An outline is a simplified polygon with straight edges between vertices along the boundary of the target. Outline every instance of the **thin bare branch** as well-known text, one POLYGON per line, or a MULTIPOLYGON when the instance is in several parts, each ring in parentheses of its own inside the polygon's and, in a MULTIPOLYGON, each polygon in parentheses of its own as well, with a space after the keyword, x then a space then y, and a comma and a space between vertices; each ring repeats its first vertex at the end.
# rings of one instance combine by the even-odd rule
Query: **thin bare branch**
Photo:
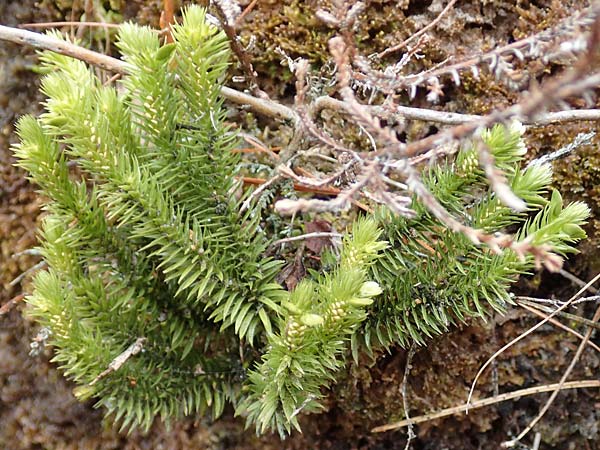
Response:
POLYGON ((5 303, 0 306, 0 317, 5 315, 12 310, 12 309, 25 300, 25 294, 20 294, 5 303))
POLYGON ((71 21, 59 21, 55 22, 45 22, 31 23, 19 24, 18 28, 22 29, 29 28, 53 28, 65 26, 83 26, 90 27, 113 28, 118 28, 122 25, 120 24, 101 22, 71 21))
POLYGON ((502 353, 512 346, 532 333, 557 315, 559 312, 564 310, 580 297, 587 289, 587 287, 592 285, 600 279, 600 273, 599 273, 566 302, 561 305, 553 312, 528 330, 509 342, 491 356, 483 365, 479 370, 471 386, 466 404, 467 406, 466 412, 468 413, 468 409, 477 383, 482 374, 491 363, 494 360, 502 353))
POLYGON ((0 25, 0 39, 22 45, 32 46, 36 48, 51 51, 85 61, 92 65, 96 66, 109 71, 125 74, 129 71, 130 65, 125 62, 109 56, 89 50, 71 43, 42 34, 16 28, 8 27, 0 25))
POLYGON ((88 385, 92 386, 105 377, 111 373, 116 371, 120 369, 131 357, 136 355, 141 352, 146 341, 146 337, 140 337, 135 340, 127 349, 116 357, 109 363, 108 367, 91 381, 88 385))
POLYGON ((256 189, 248 197, 242 204, 240 208, 241 212, 249 208, 253 200, 259 197, 262 192, 272 185, 283 178, 281 175, 277 175, 262 184, 256 189))
MULTIPOLYGON (((416 345, 414 342, 410 347, 408 351, 406 363, 403 377, 400 389, 402 396, 403 406, 405 418, 408 421, 410 421, 408 401, 408 379, 412 365, 412 361, 416 351, 416 345)), ((405 448, 405 450, 409 450, 411 441, 416 438, 413 428, 412 423, 408 423, 408 436, 405 448)))
MULTIPOLYGON (((521 300, 525 300, 532 303, 549 304, 557 307, 565 304, 566 302, 561 301, 552 299, 538 298, 526 296, 518 296, 517 299, 521 300)), ((600 302, 600 295, 594 295, 589 297, 580 298, 570 303, 570 306, 574 307, 578 304, 589 302, 600 302)), ((590 287, 588 283, 583 285, 589 290, 590 287)))
MULTIPOLYGON (((0 40, 10 41, 22 45, 32 46, 38 49, 51 51, 78 59, 112 72, 127 74, 129 70, 129 64, 125 62, 43 34, 0 25, 0 40)), ((293 109, 276 102, 255 97, 224 86, 221 93, 228 100, 239 105, 247 105, 259 114, 278 119, 297 123, 300 119, 293 109)), ((408 119, 422 120, 452 125, 469 123, 479 121, 490 124, 506 119, 485 120, 486 116, 471 115, 438 111, 428 109, 397 106, 392 111, 408 119)), ((553 112, 539 115, 534 118, 524 118, 522 123, 529 125, 536 126, 575 121, 600 119, 600 109, 591 109, 553 112)), ((329 97, 318 98, 315 105, 317 109, 338 104, 342 108, 344 103, 329 97)), ((391 107, 374 107, 383 112, 384 108, 389 111, 391 107)), ((436 139, 429 139, 425 146, 430 146, 436 139)))
POLYGON ((35 272, 47 266, 47 262, 45 261, 41 261, 29 268, 23 272, 15 278, 9 283, 9 286, 13 287, 17 285, 19 283, 29 274, 33 272, 35 272))
POLYGON ((307 239, 312 238, 321 238, 326 237, 341 238, 345 235, 339 233, 331 232, 312 232, 297 236, 285 238, 277 240, 270 244, 270 246, 276 246, 284 243, 307 239))
POLYGON ((248 5, 235 20, 235 28, 239 27, 244 20, 246 16, 250 13, 255 6, 258 0, 252 0, 248 5))
POLYGON ((403 48, 415 39, 437 25, 443 17, 453 7, 457 0, 450 0, 446 6, 435 19, 426 26, 417 32, 413 34, 408 38, 402 42, 387 49, 377 54, 377 58, 382 58, 403 48))
POLYGON ((503 394, 490 398, 481 399, 470 403, 445 409, 434 413, 423 415, 408 419, 373 428, 370 432, 377 433, 389 431, 404 427, 410 424, 418 424, 464 412, 470 409, 475 409, 514 399, 518 399, 522 397, 532 395, 553 391, 560 386, 562 390, 570 389, 593 388, 600 388, 600 380, 584 380, 568 382, 561 385, 558 383, 533 387, 519 390, 503 394))
MULTIPOLYGON (((555 326, 562 329, 567 332, 577 337, 578 339, 583 340, 585 337, 573 329, 565 325, 559 321, 555 319, 551 319, 548 321, 555 326)), ((526 302, 517 300, 517 305, 521 307, 543 319, 545 319, 548 315, 537 309, 537 308, 530 305, 526 302)), ((597 351, 600 352, 600 348, 594 342, 588 341, 587 345, 589 345, 597 351)), ((595 327, 599 324, 594 323, 595 327)))
MULTIPOLYGON (((593 328, 588 328, 583 339, 574 355, 570 364, 563 374, 560 381, 553 391, 550 397, 538 414, 522 432, 514 439, 507 441, 502 444, 502 447, 507 448, 512 448, 524 437, 525 437, 542 418, 548 410, 566 383, 566 379, 568 378, 582 354, 593 332, 593 328)), ((600 318, 600 305, 596 311, 592 320, 597 322, 600 318)))
MULTIPOLYGON (((387 118, 391 116, 393 118, 413 120, 418 120, 449 125, 458 125, 481 120, 486 117, 482 115, 468 114, 440 111, 430 109, 387 104, 380 106, 364 105, 370 112, 387 118)), ((550 112, 531 118, 524 118, 522 124, 535 127, 558 123, 565 123, 577 121, 596 121, 600 120, 600 109, 584 109, 582 110, 571 110, 554 112, 550 112)), ((341 101, 328 96, 322 96, 315 99, 311 106, 315 115, 323 109, 329 108, 338 111, 344 111, 350 115, 350 112, 345 104, 341 101)))

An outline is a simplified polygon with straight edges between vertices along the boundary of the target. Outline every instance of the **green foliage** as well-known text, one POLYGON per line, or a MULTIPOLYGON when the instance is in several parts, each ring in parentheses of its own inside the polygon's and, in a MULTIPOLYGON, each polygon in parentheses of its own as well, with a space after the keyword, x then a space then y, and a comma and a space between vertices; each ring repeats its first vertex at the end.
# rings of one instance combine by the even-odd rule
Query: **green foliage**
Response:
MULTIPOLYGON (((443 333, 453 324, 472 316, 484 318, 489 310, 503 311, 510 302, 508 288, 517 278, 535 265, 532 257, 521 259, 510 250, 495 255, 489 248, 476 246, 464 235, 450 232, 421 205, 414 203, 417 218, 408 220, 394 216, 386 210, 379 211, 376 216, 384 230, 384 236, 390 243, 390 248, 377 262, 372 271, 374 279, 386 288, 382 299, 372 306, 363 334, 355 338, 354 345, 372 351, 373 346, 409 345, 412 341, 424 345, 427 338, 443 333)), ((482 139, 489 148, 499 168, 503 170, 513 191, 528 204, 529 211, 518 213, 503 205, 489 187, 482 169, 478 167, 477 151, 473 148, 464 148, 452 162, 447 162, 428 169, 424 175, 427 186, 447 209, 470 226, 492 233, 506 229, 518 229, 517 240, 527 240, 536 245, 546 244, 562 255, 575 252, 571 244, 586 236, 580 226, 590 214, 586 204, 575 202, 563 208, 562 199, 558 191, 553 191, 550 200, 545 199, 552 177, 550 165, 534 165, 526 169, 520 169, 520 162, 526 151, 521 135, 522 128, 516 125, 508 129, 498 125, 483 134, 482 139)))
MULTIPOLYGON (((357 219, 330 268, 301 281, 293 292, 287 292, 275 281, 284 262, 264 256, 270 243, 261 203, 240 213, 244 195, 235 176, 241 163, 233 149, 237 135, 226 124, 219 92, 229 54, 224 34, 206 23, 204 10, 194 6, 185 11, 182 24, 174 27, 174 43, 162 47, 156 34, 147 28, 127 24, 120 31, 118 45, 131 70, 117 88, 105 86, 84 63, 56 54, 44 54, 46 111, 40 118, 22 117, 17 125, 21 141, 14 154, 48 200, 41 233, 42 251, 50 269, 36 275, 33 294, 28 298, 31 315, 51 331, 51 343, 57 348, 54 360, 78 385, 75 394, 82 399, 94 397, 123 427, 140 426, 147 429, 157 415, 167 420, 198 413, 219 416, 228 402, 260 433, 276 429, 282 436, 298 428, 298 413, 318 410, 326 388, 345 365, 352 350, 356 362, 362 349, 372 354, 374 346, 407 345, 445 331, 454 322, 469 316, 485 316, 488 307, 501 311, 510 300, 507 289, 517 276, 533 267, 533 259, 521 260, 509 251, 497 255, 446 229, 416 202, 417 219, 405 220, 381 209, 373 218, 357 219)), ((529 204, 530 211, 518 214, 503 206, 489 189, 474 149, 463 149, 454 160, 428 169, 424 175, 430 189, 448 210, 468 224, 491 233, 508 227, 517 231, 518 239, 549 245, 562 255, 573 251, 572 244, 585 236, 580 226, 589 211, 579 202, 563 208, 558 192, 545 199, 552 176, 548 166, 519 170, 519 161, 525 150, 519 131, 496 127, 483 137, 516 194, 529 204)))
POLYGON ((373 298, 382 292, 377 282, 367 281, 367 270, 385 244, 378 240, 380 233, 373 220, 368 219, 355 222, 352 238, 346 239, 341 254, 338 268, 332 273, 326 274, 315 280, 302 280, 283 304, 287 311, 284 318, 280 320, 277 333, 271 334, 268 340, 268 349, 259 366, 249 374, 250 392, 239 407, 238 412, 247 415, 249 422, 256 424, 257 432, 262 433, 269 429, 277 429, 281 435, 289 433, 292 427, 300 430, 296 417, 300 411, 317 411, 320 406, 317 400, 322 397, 321 388, 330 381, 334 381, 334 373, 345 365, 345 351, 351 335, 355 332, 366 317, 365 307, 373 303, 373 298))
POLYGON ((156 415, 168 418, 209 410, 218 417, 227 401, 235 401, 240 368, 239 339, 252 343, 265 327, 269 329, 285 293, 274 280, 281 263, 261 256, 268 244, 253 210, 240 217, 236 192, 239 186, 232 175, 238 161, 231 149, 236 135, 224 125, 224 113, 218 97, 220 80, 227 65, 228 53, 225 35, 205 23, 203 10, 194 7, 185 13, 183 24, 175 30, 176 45, 161 49, 157 35, 149 29, 130 25, 121 32, 119 45, 133 69, 119 89, 104 86, 82 62, 58 55, 45 53, 43 60, 49 71, 41 86, 47 96, 46 111, 39 120, 24 116, 17 124, 21 142, 14 152, 50 201, 42 232, 43 250, 51 271, 37 275, 31 313, 52 331, 57 352, 56 360, 83 388, 77 392, 83 397, 94 396, 126 426, 132 424, 148 426, 156 415), (121 367, 95 381, 138 338, 144 338, 143 350, 121 367))

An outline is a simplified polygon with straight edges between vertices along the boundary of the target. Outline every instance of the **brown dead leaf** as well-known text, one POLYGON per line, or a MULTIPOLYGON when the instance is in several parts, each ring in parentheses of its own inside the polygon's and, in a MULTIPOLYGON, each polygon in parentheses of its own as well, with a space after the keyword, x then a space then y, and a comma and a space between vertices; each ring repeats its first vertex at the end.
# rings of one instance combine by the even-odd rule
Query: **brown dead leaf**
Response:
POLYGON ((285 284, 286 288, 290 291, 294 290, 299 281, 307 274, 303 262, 303 256, 305 245, 301 245, 298 249, 294 258, 293 262, 284 267, 277 277, 277 281, 282 284, 285 284))
MULTIPOLYGON (((305 240, 306 247, 317 255, 321 254, 324 248, 333 247, 333 243, 331 237, 310 237, 305 240)), ((331 223, 325 220, 316 219, 305 224, 305 233, 324 232, 332 232, 332 228, 331 223)))

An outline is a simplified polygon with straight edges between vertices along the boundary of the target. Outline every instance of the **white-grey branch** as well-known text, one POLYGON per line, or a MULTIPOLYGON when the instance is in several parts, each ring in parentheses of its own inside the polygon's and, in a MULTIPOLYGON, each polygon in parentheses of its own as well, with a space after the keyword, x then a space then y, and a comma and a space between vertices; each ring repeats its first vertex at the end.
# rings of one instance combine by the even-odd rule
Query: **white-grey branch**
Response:
MULTIPOLYGON (((29 31, 0 25, 0 39, 18 44, 31 46, 38 49, 51 51, 78 59, 106 70, 122 74, 129 73, 129 64, 123 61, 44 34, 29 31)), ((291 108, 276 102, 256 97, 227 87, 222 87, 222 94, 224 98, 234 103, 248 106, 257 113, 281 120, 298 121, 298 114, 291 108)), ((453 125, 480 120, 485 116, 455 113, 403 106, 396 106, 391 111, 379 106, 371 106, 374 113, 395 113, 407 119, 420 120, 453 125)), ((541 126, 556 123, 584 120, 600 120, 600 109, 561 111, 542 114, 532 119, 525 119, 524 124, 534 126, 541 126)), ((330 97, 321 97, 315 100, 317 108, 332 107, 336 109, 344 109, 343 102, 330 97)))

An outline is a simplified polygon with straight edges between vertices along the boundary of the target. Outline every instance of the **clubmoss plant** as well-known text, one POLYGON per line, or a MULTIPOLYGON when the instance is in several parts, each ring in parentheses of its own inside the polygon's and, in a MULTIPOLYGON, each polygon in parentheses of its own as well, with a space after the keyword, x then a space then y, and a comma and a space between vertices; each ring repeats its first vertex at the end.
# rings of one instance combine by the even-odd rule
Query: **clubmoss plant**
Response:
MULTIPOLYGON (((361 342, 370 350, 373 345, 386 347, 398 343, 407 347, 412 341, 424 345, 426 338, 446 332, 449 326, 468 317, 485 317, 490 310, 502 312, 511 302, 508 289, 518 276, 534 268, 534 257, 520 258, 510 250, 497 254, 483 246, 475 246, 465 235, 444 231, 444 226, 421 205, 415 202, 412 207, 418 215, 410 220, 395 216, 384 209, 379 210, 376 216, 390 247, 372 268, 372 276, 386 289, 382 298, 372 306, 363 335, 354 334, 355 347, 361 342)), ((483 133, 482 138, 496 161, 496 166, 503 171, 513 192, 527 203, 528 210, 520 213, 504 205, 489 186, 484 171, 479 165, 476 148, 468 145, 460 151, 455 159, 429 168, 423 174, 426 185, 447 210, 472 227, 490 233, 502 231, 509 227, 516 232, 517 240, 526 240, 536 245, 548 245, 558 254, 564 256, 576 250, 570 245, 586 237, 581 226, 589 215, 589 207, 577 201, 565 207, 559 192, 552 189, 550 199, 546 198, 552 179, 552 168, 548 164, 519 168, 527 149, 522 136, 524 128, 515 122, 511 127, 497 126, 483 133)))
MULTIPOLYGON (((497 254, 443 228, 416 202, 417 219, 400 219, 383 210, 354 223, 331 270, 312 274, 289 293, 274 281, 284 262, 264 256, 271 239, 264 231, 260 207, 240 208, 245 196, 235 176, 241 161, 234 151, 235 131, 225 125, 219 89, 230 54, 224 34, 205 22, 205 10, 192 6, 184 12, 182 24, 173 26, 174 43, 162 47, 156 34, 147 28, 127 24, 121 28, 118 46, 131 69, 117 87, 104 86, 83 62, 50 53, 42 57, 47 74, 41 86, 48 99, 41 118, 22 117, 17 125, 21 141, 14 154, 47 199, 41 235, 42 251, 50 269, 37 274, 32 295, 28 297, 31 315, 50 330, 58 364, 78 385, 74 393, 83 400, 93 396, 122 427, 140 426, 147 429, 158 415, 166 421, 190 414, 220 415, 229 401, 261 433, 274 429, 283 435, 298 427, 297 414, 318 410, 326 387, 346 363, 351 346, 356 358, 360 351, 426 341, 425 337, 444 332, 452 323, 471 315, 484 316, 489 307, 502 310, 510 300, 507 289, 512 281, 532 267, 534 260, 521 260, 509 252, 497 254)), ((573 251, 571 244, 584 236, 580 226, 589 211, 579 202, 563 208, 558 192, 545 199, 552 174, 547 166, 518 169, 525 148, 519 131, 496 127, 483 136, 499 167, 508 175, 512 189, 529 205, 530 211, 518 214, 503 206, 487 186, 473 149, 463 149, 455 160, 427 169, 428 186, 448 209, 471 225, 489 231, 519 227, 519 238, 550 245, 561 255, 573 251)))

